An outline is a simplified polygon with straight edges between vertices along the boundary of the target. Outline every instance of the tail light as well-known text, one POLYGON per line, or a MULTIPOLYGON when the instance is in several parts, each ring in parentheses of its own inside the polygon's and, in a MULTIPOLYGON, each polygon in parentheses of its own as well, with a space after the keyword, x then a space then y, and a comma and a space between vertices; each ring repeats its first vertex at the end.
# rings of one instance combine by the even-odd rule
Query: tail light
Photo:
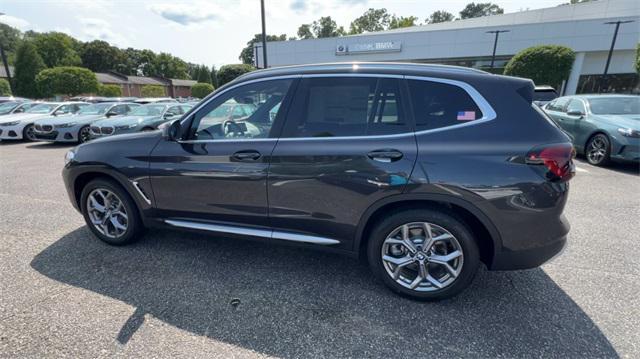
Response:
POLYGON ((548 169, 547 178, 551 180, 569 181, 575 174, 575 167, 573 160, 575 157, 575 150, 571 143, 559 143, 557 144, 553 144, 538 146, 528 152, 525 159, 525 163, 532 165, 543 165, 548 169))

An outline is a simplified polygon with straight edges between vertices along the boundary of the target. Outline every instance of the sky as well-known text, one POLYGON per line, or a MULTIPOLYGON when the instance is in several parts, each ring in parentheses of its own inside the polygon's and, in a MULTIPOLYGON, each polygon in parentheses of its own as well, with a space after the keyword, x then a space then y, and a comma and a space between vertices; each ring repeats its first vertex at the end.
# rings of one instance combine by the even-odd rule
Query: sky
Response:
MULTIPOLYGON (((260 9, 260 0, 197 0, 187 1, 137 0, 119 1, 97 0, 1 0, 0 5, 0 21, 22 30, 49 31, 61 31, 84 41, 100 39, 122 48, 130 47, 170 53, 192 63, 220 66, 224 64, 239 63, 238 57, 241 50, 254 35, 261 32, 260 9)), ((400 16, 417 16, 421 23, 435 10, 446 10, 456 15, 470 0, 265 0, 267 33, 295 36, 299 25, 312 22, 322 16, 331 16, 338 24, 348 29, 349 23, 369 8, 385 8, 391 13, 400 16)), ((507 13, 555 6, 569 0, 493 0, 507 13)))

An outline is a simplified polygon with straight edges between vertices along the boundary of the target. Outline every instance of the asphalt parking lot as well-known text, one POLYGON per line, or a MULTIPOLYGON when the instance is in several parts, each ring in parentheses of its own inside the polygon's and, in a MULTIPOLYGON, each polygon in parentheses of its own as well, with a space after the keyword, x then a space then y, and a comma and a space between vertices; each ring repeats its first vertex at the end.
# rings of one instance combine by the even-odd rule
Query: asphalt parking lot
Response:
POLYGON ((559 357, 640 357, 640 179, 636 165, 617 165, 611 168, 595 168, 580 160, 566 213, 572 225, 568 246, 562 255, 539 269, 516 272, 480 272, 472 286, 457 298, 437 303, 419 303, 393 295, 370 276, 366 267, 353 259, 312 251, 178 232, 150 231, 143 240, 129 247, 109 247, 91 236, 81 217, 68 202, 60 174, 67 146, 37 143, 0 143, 0 357, 238 357, 559 357))

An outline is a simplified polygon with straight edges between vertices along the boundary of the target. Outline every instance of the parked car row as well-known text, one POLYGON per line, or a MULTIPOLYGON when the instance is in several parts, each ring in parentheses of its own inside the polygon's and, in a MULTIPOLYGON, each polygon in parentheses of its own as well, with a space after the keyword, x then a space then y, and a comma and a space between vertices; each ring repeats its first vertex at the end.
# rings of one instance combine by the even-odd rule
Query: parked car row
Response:
POLYGON ((162 98, 158 99, 145 98, 131 102, 109 101, 111 102, 95 101, 91 103, 80 101, 56 102, 41 102, 11 101, 0 104, 0 140, 21 140, 84 143, 94 138, 139 131, 156 130, 161 124, 178 118, 192 107, 193 103, 180 103, 174 100, 162 98))
POLYGON ((605 165, 612 161, 640 161, 640 96, 628 95, 576 95, 556 98, 542 107, 552 120, 570 136, 577 152, 584 155, 589 164, 600 166, 605 165))

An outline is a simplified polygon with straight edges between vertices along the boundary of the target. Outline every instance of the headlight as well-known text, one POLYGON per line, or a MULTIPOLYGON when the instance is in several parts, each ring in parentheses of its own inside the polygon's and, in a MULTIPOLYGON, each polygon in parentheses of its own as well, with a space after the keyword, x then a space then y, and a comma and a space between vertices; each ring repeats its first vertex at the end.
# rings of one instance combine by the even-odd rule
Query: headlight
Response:
POLYGON ((56 128, 67 128, 75 126, 78 123, 67 123, 63 124, 55 125, 56 128))
POLYGON ((629 128, 618 128, 618 132, 622 135, 627 137, 640 138, 640 131, 629 128))
POLYGON ((65 154, 65 160, 64 158, 65 165, 69 164, 75 157, 75 153, 72 149, 65 154))
POLYGON ((16 125, 20 123, 20 121, 12 121, 14 122, 10 122, 0 123, 0 126, 12 126, 16 125))
POLYGON ((139 124, 135 123, 130 125, 125 125, 115 126, 115 130, 120 130, 129 129, 137 127, 137 125, 139 124))

